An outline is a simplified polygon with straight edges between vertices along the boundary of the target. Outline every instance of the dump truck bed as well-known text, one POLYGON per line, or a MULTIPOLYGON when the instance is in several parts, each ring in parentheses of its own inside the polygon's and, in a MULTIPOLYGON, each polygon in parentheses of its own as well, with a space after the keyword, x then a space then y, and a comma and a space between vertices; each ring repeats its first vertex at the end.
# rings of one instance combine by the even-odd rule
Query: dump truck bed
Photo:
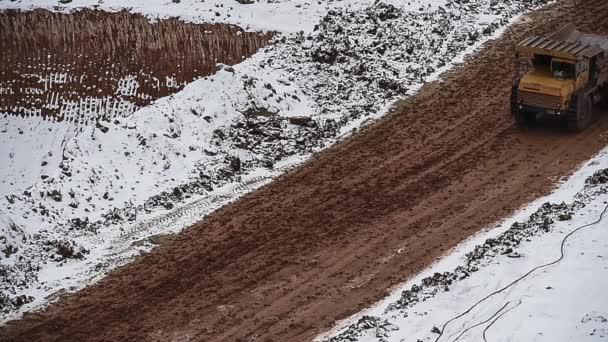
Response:
POLYGON ((533 36, 523 40, 518 45, 518 51, 523 54, 549 54, 568 59, 576 60, 580 57, 589 58, 598 55, 608 55, 608 37, 604 36, 582 33, 576 29, 574 25, 570 24, 564 27, 555 33, 547 37, 541 36, 533 36))
POLYGON ((608 56, 608 37, 604 36, 589 34, 581 34, 577 40, 583 44, 589 45, 592 46, 596 46, 605 51, 605 52, 608 56))

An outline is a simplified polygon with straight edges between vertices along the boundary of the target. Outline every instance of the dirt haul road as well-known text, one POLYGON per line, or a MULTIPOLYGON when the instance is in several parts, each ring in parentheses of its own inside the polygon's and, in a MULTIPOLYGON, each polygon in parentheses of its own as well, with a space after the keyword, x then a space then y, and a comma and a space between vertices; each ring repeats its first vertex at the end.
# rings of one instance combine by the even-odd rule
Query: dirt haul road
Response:
POLYGON ((47 312, 8 324, 0 334, 3 341, 304 341, 387 294, 389 289, 422 269, 465 238, 549 190, 560 179, 606 145, 607 119, 603 119, 581 134, 539 128, 523 132, 515 128, 508 113, 508 99, 514 67, 514 44, 526 35, 548 33, 570 20, 589 32, 608 34, 608 2, 597 0, 564 1, 528 16, 526 20, 508 30, 502 38, 489 44, 465 66, 451 73, 444 82, 429 84, 394 113, 349 140, 321 153, 302 167, 232 205, 223 208, 184 232, 177 240, 119 270, 97 284, 52 306, 47 312))

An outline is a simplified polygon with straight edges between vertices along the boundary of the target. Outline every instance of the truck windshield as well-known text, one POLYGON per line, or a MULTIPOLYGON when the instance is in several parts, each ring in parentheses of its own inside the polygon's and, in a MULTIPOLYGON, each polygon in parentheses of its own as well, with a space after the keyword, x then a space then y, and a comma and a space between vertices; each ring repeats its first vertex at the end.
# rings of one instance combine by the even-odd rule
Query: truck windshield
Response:
POLYGON ((575 75, 575 65, 571 63, 562 62, 558 61, 552 61, 551 68, 552 73, 553 77, 565 79, 574 79, 575 75))

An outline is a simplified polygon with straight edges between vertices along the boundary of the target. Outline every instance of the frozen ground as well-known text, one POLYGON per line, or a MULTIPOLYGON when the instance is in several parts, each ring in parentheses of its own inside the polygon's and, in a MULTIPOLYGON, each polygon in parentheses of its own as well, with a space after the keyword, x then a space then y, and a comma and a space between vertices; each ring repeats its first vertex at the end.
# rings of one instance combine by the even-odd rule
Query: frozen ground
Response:
POLYGON ((323 341, 603 341, 608 340, 608 295, 605 291, 608 284, 608 150, 605 149, 585 165, 551 195, 537 200, 511 218, 463 243, 443 259, 403 285, 383 301, 343 322, 331 332, 317 339, 323 341))
MULTIPOLYGON (((423 83, 448 68, 523 13, 546 3, 542 1, 441 0, 437 1, 422 0, 403 2, 283 2, 242 5, 235 2, 147 2, 132 8, 153 18, 179 15, 190 21, 214 20, 249 25, 249 29, 279 30, 275 44, 235 67, 223 67, 216 75, 190 83, 184 90, 127 116, 82 129, 63 123, 26 121, 6 115, 0 119, 1 166, 0 245, 0 307, 2 322, 49 302, 57 292, 76 290, 135 255, 149 251, 154 245, 151 236, 179 231, 220 206, 257 187, 353 131, 368 120, 378 118, 396 99, 414 92, 423 83)), ((56 10, 98 4, 92 1, 75 1, 57 8, 53 1, 0 1, 0 8, 45 7, 56 10)), ((126 7, 127 1, 104 1, 100 8, 116 10, 126 7)))
POLYGON ((95 8, 107 11, 116 11, 127 9, 132 12, 147 15, 151 20, 178 16, 186 21, 204 23, 227 23, 237 25, 247 30, 275 31, 289 33, 293 33, 303 30, 309 32, 319 20, 327 11, 328 6, 334 7, 351 6, 358 7, 372 2, 367 0, 358 0, 345 2, 339 1, 310 1, 302 0, 284 1, 286 0, 258 2, 254 4, 242 4, 233 0, 214 0, 210 1, 190 0, 183 0, 175 2, 168 0, 149 0, 144 2, 128 0, 75 0, 63 5, 56 0, 0 0, 0 9, 23 9, 28 10, 40 8, 57 11, 65 12, 84 7, 95 8))

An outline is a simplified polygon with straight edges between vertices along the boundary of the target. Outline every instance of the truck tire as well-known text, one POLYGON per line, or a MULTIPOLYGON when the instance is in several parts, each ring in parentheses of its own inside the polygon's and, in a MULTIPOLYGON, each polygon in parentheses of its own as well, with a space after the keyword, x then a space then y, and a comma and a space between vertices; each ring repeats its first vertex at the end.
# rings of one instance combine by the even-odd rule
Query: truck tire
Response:
POLYGON ((523 110, 519 109, 518 93, 519 86, 519 82, 514 82, 511 90, 510 103, 510 108, 515 122, 518 127, 522 128, 527 126, 531 124, 530 119, 530 114, 523 110))
POLYGON ((515 122, 518 127, 523 127, 527 126, 527 122, 526 117, 527 117, 526 113, 517 109, 516 108, 513 114, 513 115, 515 122))
POLYGON ((600 104, 601 106, 604 110, 608 110, 608 85, 604 85, 600 90, 601 98, 600 104))
POLYGON ((593 102, 590 95, 584 92, 578 92, 572 96, 572 97, 570 106, 568 110, 567 119, 568 128, 572 131, 576 132, 580 132, 587 128, 591 123, 593 119, 593 102))

